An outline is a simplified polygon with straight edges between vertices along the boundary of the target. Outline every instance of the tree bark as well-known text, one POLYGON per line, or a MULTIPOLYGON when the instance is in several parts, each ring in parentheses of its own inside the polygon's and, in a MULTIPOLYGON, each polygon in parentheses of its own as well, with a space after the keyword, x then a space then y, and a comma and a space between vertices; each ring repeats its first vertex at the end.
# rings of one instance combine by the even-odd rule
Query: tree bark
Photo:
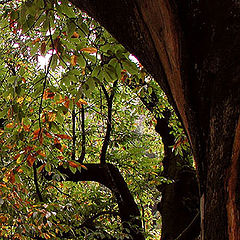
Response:
POLYGON ((177 155, 172 151, 172 146, 175 144, 173 135, 169 134, 172 130, 169 126, 168 120, 170 116, 171 112, 165 112, 162 119, 157 119, 156 131, 161 135, 164 146, 164 155, 163 164, 164 170, 161 176, 174 181, 169 184, 165 183, 158 186, 158 190, 162 193, 162 199, 158 206, 160 212, 162 217, 162 239, 167 240, 194 240, 200 233, 200 224, 199 193, 196 175, 196 171, 190 166, 190 162, 187 158, 188 153, 183 150, 183 156, 177 155))
POLYGON ((71 2, 95 18, 109 30, 130 52, 134 54, 153 76, 165 91, 180 117, 192 146, 197 167, 201 198, 201 233, 202 239, 213 240, 240 240, 240 206, 239 202, 240 170, 240 89, 239 85, 240 81, 240 2, 235 0, 189 1, 171 0, 127 0, 123 1, 111 0, 71 0, 71 2))

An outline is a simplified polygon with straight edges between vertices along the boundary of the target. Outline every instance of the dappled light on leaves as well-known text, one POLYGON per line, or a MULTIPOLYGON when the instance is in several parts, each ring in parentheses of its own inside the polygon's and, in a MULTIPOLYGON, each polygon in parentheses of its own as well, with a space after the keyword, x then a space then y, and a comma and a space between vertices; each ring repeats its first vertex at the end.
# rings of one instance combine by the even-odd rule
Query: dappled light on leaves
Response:
MULTIPOLYGON (((165 95, 139 62, 131 60, 131 54, 94 20, 74 7, 67 1, 11 1, 1 6, 0 39, 0 81, 0 118, 3 122, 0 131, 0 154, 1 160, 0 207, 4 214, 0 213, 0 238, 23 239, 33 239, 37 237, 44 239, 63 239, 65 235, 70 239, 78 239, 85 234, 91 239, 113 236, 122 239, 132 234, 122 222, 116 190, 110 191, 106 180, 93 183, 104 167, 114 166, 127 184, 128 192, 141 210, 138 217, 144 224, 146 236, 150 239, 159 238, 159 222, 150 208, 159 200, 156 186, 169 180, 159 176, 162 171, 163 148, 160 137, 155 131, 156 118, 162 118, 165 108, 172 113, 169 123, 176 129, 175 134, 176 143, 172 150, 177 151, 189 147, 183 132, 165 95), (88 175, 95 163, 100 168, 90 180, 69 180, 69 176, 88 175), (144 106, 144 102, 155 105, 148 111, 144 106), (156 229, 150 228, 154 221, 158 222, 156 229), (152 101, 154 93, 158 101, 152 101), (41 64, 40 59, 45 63, 41 64)), ((110 170, 106 168, 103 177, 111 178, 110 170)))

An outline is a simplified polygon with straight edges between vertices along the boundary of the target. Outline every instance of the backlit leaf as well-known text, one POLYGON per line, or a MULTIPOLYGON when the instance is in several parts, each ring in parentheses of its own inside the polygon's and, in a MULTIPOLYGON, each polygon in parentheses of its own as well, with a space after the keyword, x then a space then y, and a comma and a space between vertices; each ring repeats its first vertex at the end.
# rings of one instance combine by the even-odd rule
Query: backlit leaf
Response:
POLYGON ((81 165, 72 161, 68 161, 69 165, 70 166, 74 168, 76 168, 80 166, 81 165))
POLYGON ((83 48, 79 50, 81 51, 92 54, 97 52, 97 49, 93 47, 86 47, 88 48, 83 48))
POLYGON ((76 55, 72 55, 71 57, 71 61, 70 62, 72 66, 75 66, 77 62, 77 56, 76 55))

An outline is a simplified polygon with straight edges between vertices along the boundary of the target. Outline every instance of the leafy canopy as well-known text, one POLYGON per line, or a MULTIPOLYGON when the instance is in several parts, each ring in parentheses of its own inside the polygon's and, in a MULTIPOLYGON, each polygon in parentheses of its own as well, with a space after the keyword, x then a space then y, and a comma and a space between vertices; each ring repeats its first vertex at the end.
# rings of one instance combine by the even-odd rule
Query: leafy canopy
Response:
MULTIPOLYGON (((112 235, 121 239, 125 236, 121 229, 116 200, 107 188, 95 183, 76 183, 63 181, 66 177, 58 171, 58 166, 69 168, 73 173, 84 168, 86 163, 99 163, 103 154, 103 147, 109 123, 111 130, 104 160, 119 167, 137 202, 142 208, 142 217, 149 239, 155 239, 159 232, 150 228, 153 218, 150 207, 158 196, 154 186, 166 179, 157 176, 161 170, 161 161, 163 149, 159 144, 160 138, 151 127, 155 122, 153 115, 145 109, 139 98, 147 98, 155 90, 159 101, 154 109, 154 116, 162 117, 162 113, 166 108, 171 109, 165 96, 140 64, 104 29, 94 20, 65 1, 32 0, 30 1, 12 1, 1 6, 0 37, 0 111, 0 117, 3 123, 0 130, 1 181, 0 186, 0 236, 15 239, 29 239, 39 236, 46 239, 61 239, 66 233, 71 232, 72 236, 81 235, 83 239, 94 239, 98 236, 112 235), (92 218, 94 222, 94 231, 85 226, 87 221, 92 218), (46 175, 51 176, 51 180, 46 181, 46 175)), ((182 142, 184 135, 174 114, 170 124, 176 129, 175 134, 178 142, 182 142)))

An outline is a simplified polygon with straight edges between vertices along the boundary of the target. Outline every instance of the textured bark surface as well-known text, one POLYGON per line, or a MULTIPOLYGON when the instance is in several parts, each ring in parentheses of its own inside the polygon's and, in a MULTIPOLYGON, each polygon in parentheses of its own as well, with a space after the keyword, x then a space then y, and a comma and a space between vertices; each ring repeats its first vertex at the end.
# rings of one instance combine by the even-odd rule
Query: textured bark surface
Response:
POLYGON ((130 52, 134 54, 153 76, 167 94, 182 120, 189 138, 191 142, 198 170, 201 198, 202 239, 213 240, 239 240, 240 236, 239 180, 240 172, 239 141, 240 87, 240 2, 235 0, 214 0, 210 1, 202 0, 183 1, 177 0, 126 0, 122 1, 112 0, 70 0, 77 6, 95 18, 109 30, 130 52))

